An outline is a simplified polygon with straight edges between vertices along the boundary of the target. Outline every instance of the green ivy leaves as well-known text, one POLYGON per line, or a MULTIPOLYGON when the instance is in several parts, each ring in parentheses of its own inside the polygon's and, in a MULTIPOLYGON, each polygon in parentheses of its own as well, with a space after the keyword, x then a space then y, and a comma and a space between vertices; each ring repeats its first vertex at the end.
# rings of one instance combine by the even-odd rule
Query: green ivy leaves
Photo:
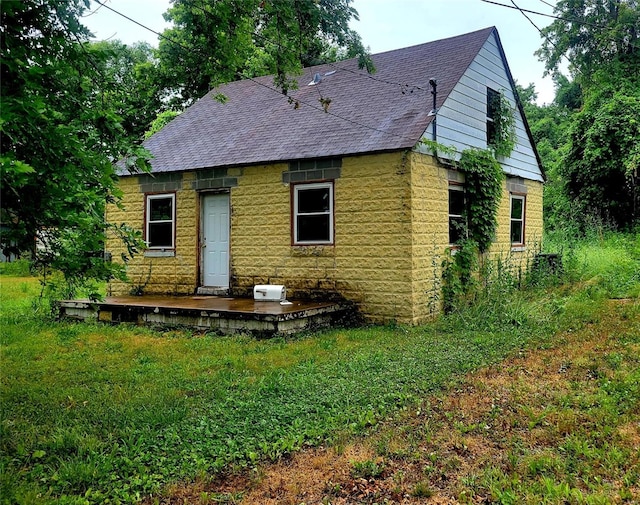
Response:
POLYGON ((502 187, 505 176, 501 166, 489 150, 469 149, 462 152, 459 167, 465 175, 465 188, 467 195, 467 210, 468 238, 476 242, 480 253, 486 252, 494 239, 497 226, 497 214, 502 192, 502 187))

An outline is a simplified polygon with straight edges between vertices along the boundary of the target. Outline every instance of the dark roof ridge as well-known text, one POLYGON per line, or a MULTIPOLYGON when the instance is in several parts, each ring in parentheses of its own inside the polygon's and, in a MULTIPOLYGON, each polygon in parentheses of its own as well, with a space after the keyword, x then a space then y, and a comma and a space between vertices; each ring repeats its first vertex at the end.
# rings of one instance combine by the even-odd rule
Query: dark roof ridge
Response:
POLYGON ((462 34, 455 35, 448 37, 433 40, 395 49, 391 49, 377 53, 372 53, 372 56, 379 56, 401 51, 410 50, 437 43, 442 43, 452 41, 456 39, 465 39, 479 34, 483 32, 487 32, 487 38, 494 30, 498 29, 494 26, 487 27, 462 34))

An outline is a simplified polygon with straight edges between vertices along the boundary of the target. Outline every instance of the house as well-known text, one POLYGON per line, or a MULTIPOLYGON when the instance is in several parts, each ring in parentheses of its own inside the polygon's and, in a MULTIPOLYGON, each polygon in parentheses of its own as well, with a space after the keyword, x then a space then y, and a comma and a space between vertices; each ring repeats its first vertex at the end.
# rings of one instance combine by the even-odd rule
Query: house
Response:
MULTIPOLYGON (((542 233, 542 199, 543 171, 514 87, 497 30, 492 28, 372 56, 377 72, 369 76, 353 59, 305 69, 295 90, 284 96, 268 77, 233 82, 210 92, 143 144, 153 153, 151 174, 121 176, 124 209, 109 208, 107 219, 127 223, 142 231, 149 248, 128 265, 130 283, 111 282, 111 295, 130 293, 251 296, 255 284, 283 284, 292 299, 345 299, 355 302, 366 317, 375 322, 419 323, 429 318, 443 258, 455 240, 452 223, 459 219, 457 208, 464 193, 464 178, 450 163, 436 158, 420 139, 432 139, 461 151, 470 147, 485 149, 492 119, 487 100, 501 91, 515 109, 517 142, 511 156, 500 160, 507 176, 500 205, 498 234, 490 252, 523 257, 532 252, 542 233), (213 98, 220 93, 227 97, 225 102, 213 98)), ((113 240, 106 247, 115 259, 119 257, 119 245, 113 240)))

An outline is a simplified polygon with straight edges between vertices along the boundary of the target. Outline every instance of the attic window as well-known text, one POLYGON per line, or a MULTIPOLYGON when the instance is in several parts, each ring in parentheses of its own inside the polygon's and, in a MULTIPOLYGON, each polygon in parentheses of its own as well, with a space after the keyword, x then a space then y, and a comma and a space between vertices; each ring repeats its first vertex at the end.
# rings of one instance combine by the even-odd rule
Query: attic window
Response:
POLYGON ((486 135, 487 145, 490 146, 494 145, 496 140, 496 133, 495 122, 498 116, 500 101, 500 93, 488 87, 487 88, 487 101, 486 124, 486 135))
POLYGON ((293 204, 292 208, 293 236, 293 245, 316 245, 333 243, 333 182, 324 183, 298 184, 293 187, 293 204))

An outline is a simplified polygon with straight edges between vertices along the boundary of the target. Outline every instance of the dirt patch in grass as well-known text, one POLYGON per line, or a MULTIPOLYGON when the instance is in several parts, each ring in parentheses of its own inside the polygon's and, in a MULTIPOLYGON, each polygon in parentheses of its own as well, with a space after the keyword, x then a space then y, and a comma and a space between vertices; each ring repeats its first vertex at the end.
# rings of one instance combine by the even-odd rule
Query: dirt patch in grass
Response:
POLYGON ((491 367, 470 374, 453 389, 424 399, 422 403, 377 425, 370 435, 325 447, 304 449, 279 462, 263 465, 254 470, 218 478, 215 482, 184 483, 173 487, 158 502, 165 504, 197 503, 285 504, 394 504, 417 503, 440 504, 500 502, 505 503, 539 503, 543 496, 547 503, 579 503, 590 500, 600 503, 640 503, 640 404, 637 381, 640 364, 640 319, 636 301, 613 301, 597 322, 556 336, 551 348, 530 350, 491 367))

